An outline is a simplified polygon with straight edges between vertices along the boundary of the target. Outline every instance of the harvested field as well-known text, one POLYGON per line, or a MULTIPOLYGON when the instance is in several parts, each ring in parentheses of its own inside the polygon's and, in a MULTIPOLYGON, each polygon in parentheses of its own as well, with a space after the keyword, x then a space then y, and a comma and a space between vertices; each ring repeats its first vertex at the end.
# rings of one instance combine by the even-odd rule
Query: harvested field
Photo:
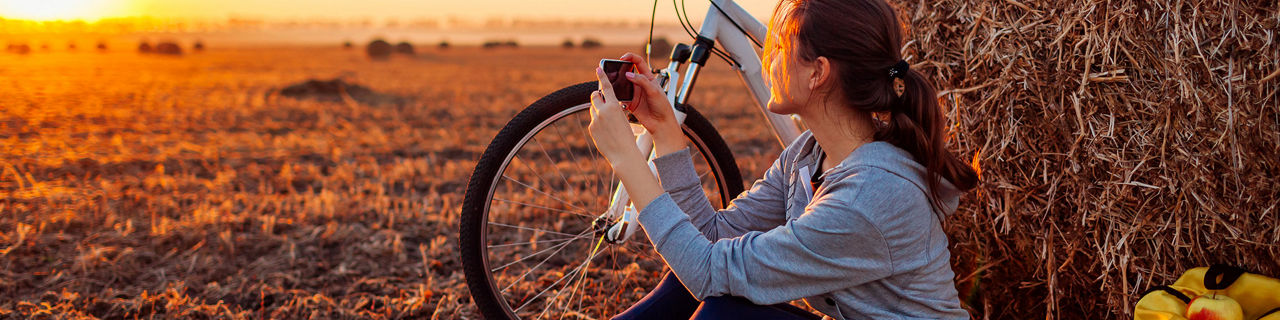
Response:
MULTIPOLYGON (((0 94, 0 137, 5 149, 0 161, 0 318, 22 318, 51 313, 64 317, 358 318, 363 319, 419 317, 476 318, 456 255, 457 220, 462 193, 477 158, 501 125, 528 103, 563 86, 591 79, 599 57, 617 57, 631 47, 569 52, 556 47, 497 50, 457 47, 418 56, 371 62, 363 53, 334 48, 216 49, 178 59, 129 52, 40 54, 0 60, 4 76, 0 94), (338 78, 399 98, 392 103, 365 104, 341 99, 296 99, 279 94, 282 88, 308 80, 338 78), (515 69, 495 61, 539 60, 515 69)), ((703 109, 733 145, 746 179, 756 179, 781 148, 761 124, 736 76, 721 63, 709 68, 693 101, 722 101, 703 109)))

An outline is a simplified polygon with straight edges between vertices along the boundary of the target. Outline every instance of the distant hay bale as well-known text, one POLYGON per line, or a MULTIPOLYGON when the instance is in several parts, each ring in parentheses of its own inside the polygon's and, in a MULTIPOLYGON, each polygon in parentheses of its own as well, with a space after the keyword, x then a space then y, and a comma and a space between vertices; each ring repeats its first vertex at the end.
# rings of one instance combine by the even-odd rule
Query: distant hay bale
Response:
POLYGON ((152 46, 148 43, 144 41, 145 42, 141 42, 138 46, 138 51, 142 53, 150 53, 152 50, 152 46))
POLYGON ((561 47, 565 49, 571 49, 576 47, 576 46, 575 42, 571 39, 566 39, 561 43, 561 47))
POLYGON ((344 49, 350 49, 354 47, 354 45, 352 41, 345 41, 342 46, 343 46, 344 49))
POLYGON ((104 51, 108 50, 108 46, 105 41, 99 41, 96 45, 96 49, 98 49, 100 51, 104 51))
POLYGON ((310 79, 302 82, 293 84, 279 90, 280 95, 296 99, 306 99, 330 102, 350 102, 371 105, 394 104, 404 103, 409 100, 398 96, 376 92, 366 87, 336 78, 329 80, 310 79))
POLYGON ((482 47, 487 49, 500 48, 514 48, 518 47, 518 43, 514 40, 491 40, 483 43, 482 47))
POLYGON ((154 47, 153 53, 169 55, 181 55, 183 52, 182 48, 175 42, 164 41, 166 42, 160 42, 154 47))
POLYGON ((75 42, 68 42, 67 47, 68 50, 72 50, 73 51, 77 49, 77 46, 75 42))
MULTIPOLYGON (((651 43, 649 43, 649 48, 652 56, 656 58, 662 58, 663 60, 667 60, 665 58, 670 56, 672 49, 673 51, 674 45, 665 37, 659 37, 653 39, 651 43)), ((644 46, 641 47, 641 52, 643 52, 644 46)))
POLYGON ((389 58, 393 51, 392 45, 386 41, 381 39, 377 39, 370 42, 366 47, 366 53, 369 58, 376 60, 384 60, 389 58))
POLYGON ((1280 95, 1280 46, 1274 39, 1280 2, 1196 2, 1013 1, 979 2, 952 0, 925 2, 890 0, 897 3, 910 40, 903 52, 909 63, 935 81, 949 121, 950 144, 961 157, 981 167, 981 185, 962 199, 958 212, 945 222, 958 289, 975 318, 1048 318, 1053 319, 1132 318, 1134 304, 1146 289, 1173 282, 1186 269, 1218 263, 1233 264, 1275 278, 1280 272, 1280 122, 1275 114, 1280 95))
POLYGON ((602 47, 603 43, 599 40, 594 38, 586 38, 581 42, 581 47, 585 49, 593 49, 602 47))
POLYGON ((442 49, 447 49, 450 47, 450 43, 447 41, 442 41, 438 43, 437 48, 442 49))
POLYGON ((406 42, 401 42, 396 45, 394 49, 396 53, 410 55, 414 55, 415 53, 414 47, 410 43, 406 42))
POLYGON ((193 50, 196 51, 202 51, 206 49, 205 44, 201 41, 197 40, 193 45, 193 50))
POLYGON ((27 44, 23 43, 15 44, 10 43, 7 48, 7 51, 23 55, 31 53, 31 47, 27 44))

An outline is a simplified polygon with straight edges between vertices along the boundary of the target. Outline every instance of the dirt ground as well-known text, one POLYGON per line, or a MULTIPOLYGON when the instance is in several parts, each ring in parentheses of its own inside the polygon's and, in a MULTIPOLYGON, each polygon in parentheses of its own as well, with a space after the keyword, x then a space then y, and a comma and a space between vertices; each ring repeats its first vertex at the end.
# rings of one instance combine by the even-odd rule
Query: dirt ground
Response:
MULTIPOLYGON (((177 56, 142 55, 131 51, 34 52, 27 55, 5 54, 0 59, 0 255, 0 318, 396 318, 477 319, 456 253, 457 220, 468 177, 489 140, 519 110, 541 96, 568 85, 590 80, 598 58, 616 57, 630 48, 610 47, 594 50, 528 47, 492 50, 462 47, 420 50, 416 57, 397 56, 388 61, 369 61, 360 51, 334 47, 214 49, 177 56), (279 89, 311 79, 335 79, 358 84, 388 99, 369 101, 293 98, 279 95, 279 89)), ((747 185, 759 176, 780 150, 737 78, 722 61, 712 60, 691 101, 714 123, 733 149, 747 185)))

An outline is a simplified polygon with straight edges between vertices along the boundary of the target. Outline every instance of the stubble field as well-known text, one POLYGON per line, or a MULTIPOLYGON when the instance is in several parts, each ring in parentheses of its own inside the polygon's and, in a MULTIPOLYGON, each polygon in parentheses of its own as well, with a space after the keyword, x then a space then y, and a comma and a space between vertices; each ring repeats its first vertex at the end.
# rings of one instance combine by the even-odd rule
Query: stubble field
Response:
MULTIPOLYGON (((592 79, 592 70, 599 58, 616 57, 633 48, 610 47, 594 50, 550 48, 426 50, 413 57, 398 56, 388 61, 369 61, 360 50, 314 47, 217 49, 176 57, 144 55, 122 49, 111 52, 37 52, 0 58, 0 287, 0 318, 470 318, 476 318, 456 252, 457 219, 468 177, 489 140, 518 111, 541 96, 568 85, 592 79), (375 90, 382 99, 374 101, 297 99, 280 95, 280 88, 310 79, 340 78, 375 90)), ((703 74, 691 102, 714 123, 733 149, 746 184, 760 175, 780 150, 735 75, 719 60, 703 74)))

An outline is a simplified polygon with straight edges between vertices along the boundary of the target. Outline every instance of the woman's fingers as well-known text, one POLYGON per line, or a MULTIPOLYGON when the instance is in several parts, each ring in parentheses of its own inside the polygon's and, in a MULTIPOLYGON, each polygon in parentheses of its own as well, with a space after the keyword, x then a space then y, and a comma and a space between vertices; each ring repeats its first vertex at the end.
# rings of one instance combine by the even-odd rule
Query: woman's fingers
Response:
POLYGON ((653 75, 652 70, 645 59, 641 56, 634 53, 628 52, 621 57, 620 60, 629 61, 635 64, 637 70, 648 79, 652 79, 653 75))
POLYGON ((625 75, 630 81, 641 88, 645 93, 647 95, 654 98, 665 97, 665 95, 660 87, 654 82, 647 79, 642 79, 641 76, 630 72, 625 75))
POLYGON ((599 86, 599 90, 603 96, 604 102, 617 102, 616 96, 612 89, 612 85, 608 78, 606 74, 601 68, 597 67, 596 70, 596 74, 598 81, 599 86))
POLYGON ((661 88, 651 81, 646 81, 642 80, 640 75, 628 74, 628 78, 642 90, 646 98, 645 103, 646 112, 653 116, 655 116, 659 119, 664 119, 670 117, 673 113, 664 93, 661 88))
POLYGON ((589 109, 589 113, 592 118, 595 118, 598 112, 597 106, 605 103, 604 99, 599 91, 593 91, 590 96, 591 105, 589 109))

